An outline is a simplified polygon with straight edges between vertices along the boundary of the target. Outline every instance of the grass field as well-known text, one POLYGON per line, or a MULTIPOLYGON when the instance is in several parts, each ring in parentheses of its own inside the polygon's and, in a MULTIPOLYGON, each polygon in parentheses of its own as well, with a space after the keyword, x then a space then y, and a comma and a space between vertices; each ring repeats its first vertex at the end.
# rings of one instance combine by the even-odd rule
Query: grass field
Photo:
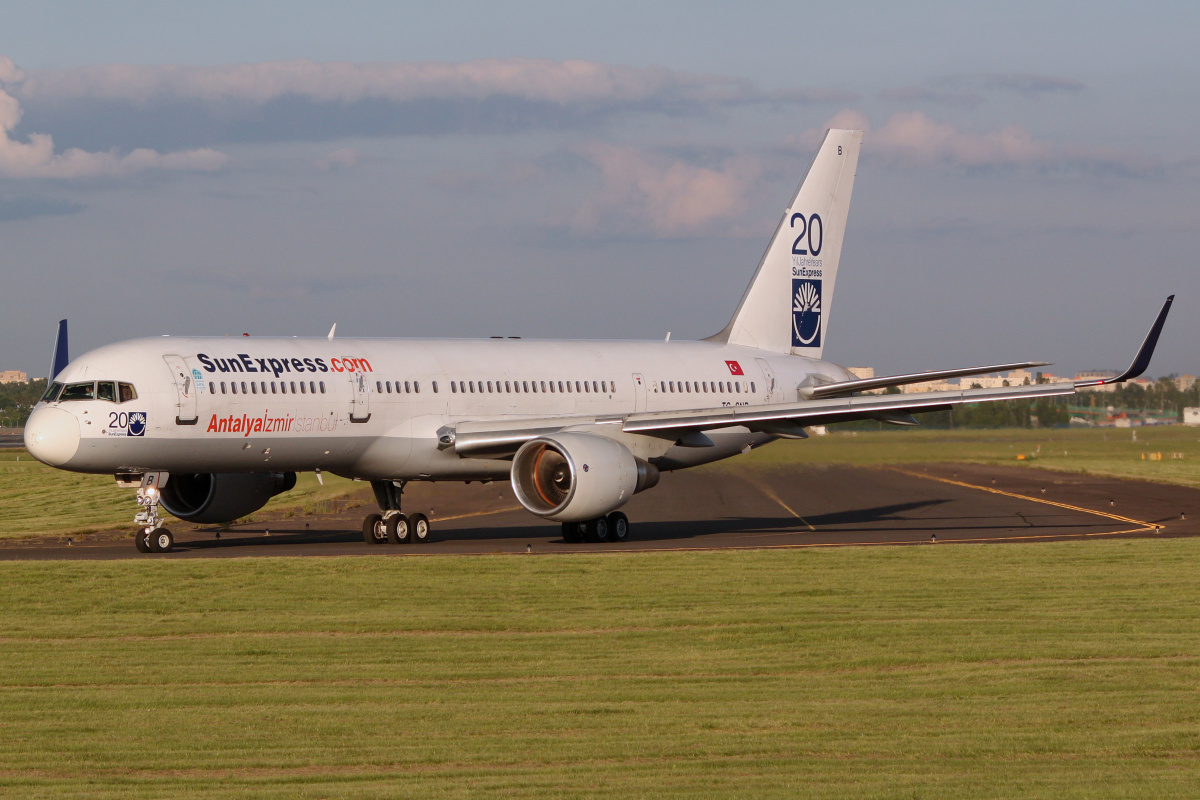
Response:
MULTIPOLYGON (((723 469, 810 463, 839 463, 860 465, 964 461, 1005 464, 1108 475, 1195 486, 1200 486, 1200 429, 1180 426, 1133 429, 1036 430, 1013 429, 956 431, 895 429, 876 432, 838 433, 797 441, 782 441, 708 468, 723 469), (1163 461, 1142 460, 1142 453, 1163 452, 1163 461), (1018 462, 1019 453, 1028 457, 1018 462)), ((130 528, 135 508, 133 490, 117 488, 111 476, 88 476, 54 470, 35 461, 24 450, 0 450, 0 539, 130 528)), ((272 500, 263 514, 308 513, 330 508, 331 503, 364 487, 326 473, 324 486, 319 486, 312 473, 303 473, 295 489, 272 500)))
POLYGON ((394 798, 525 797, 1194 798, 1200 790, 1200 540, 1150 539, 1022 546, 945 546, 672 554, 0 563, 0 796, 28 798, 394 798))
POLYGON ((799 441, 779 441, 739 458, 717 463, 715 468, 749 465, 777 467, 792 463, 837 463, 859 465, 948 462, 952 461, 1000 464, 1105 475, 1200 487, 1200 428, 1179 425, 1130 429, 1033 429, 955 430, 893 429, 876 432, 840 432, 799 441), (1163 461, 1143 459, 1142 454, 1162 453, 1163 461))

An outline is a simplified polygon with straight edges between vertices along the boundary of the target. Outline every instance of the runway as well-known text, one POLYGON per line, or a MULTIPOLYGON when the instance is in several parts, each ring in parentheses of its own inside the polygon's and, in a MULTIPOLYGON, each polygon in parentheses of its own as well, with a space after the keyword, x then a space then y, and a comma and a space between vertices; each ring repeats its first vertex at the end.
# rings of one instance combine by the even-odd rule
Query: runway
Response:
POLYGON ((1200 489, 1012 467, 938 464, 882 468, 804 466, 776 470, 709 468, 666 474, 658 488, 636 496, 622 509, 631 519, 631 539, 623 543, 567 544, 557 524, 541 522, 519 507, 508 484, 411 484, 405 495, 405 512, 426 512, 433 521, 433 541, 424 544, 368 545, 361 538, 361 519, 374 508, 365 488, 359 505, 328 514, 264 520, 220 529, 175 524, 176 550, 167 555, 139 554, 128 531, 0 544, 0 560, 362 555, 379 557, 448 554, 615 552, 805 547, 951 544, 969 542, 1026 542, 1113 537, 1200 535, 1200 489))

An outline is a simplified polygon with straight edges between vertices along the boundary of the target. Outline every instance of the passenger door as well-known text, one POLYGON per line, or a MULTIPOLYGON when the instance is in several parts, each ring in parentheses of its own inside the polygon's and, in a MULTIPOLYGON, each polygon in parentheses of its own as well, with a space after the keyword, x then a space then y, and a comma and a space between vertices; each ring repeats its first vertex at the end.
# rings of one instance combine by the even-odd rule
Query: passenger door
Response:
POLYGON ((371 415, 370 408, 370 391, 367 380, 364 374, 360 372, 355 372, 349 377, 351 394, 349 419, 353 423, 364 423, 369 421, 371 415))
POLYGON ((634 385, 635 401, 635 405, 634 409, 635 413, 646 411, 647 407, 647 387, 642 373, 634 373, 632 376, 634 385))
POLYGON ((197 423, 198 417, 197 397, 200 390, 197 384, 203 381, 198 370, 194 370, 182 355, 168 354, 163 357, 172 373, 172 378, 177 391, 177 415, 175 420, 177 425, 192 425, 197 423))
POLYGON ((764 394, 765 402, 769 403, 778 401, 776 382, 773 372, 768 362, 762 358, 755 358, 764 376, 764 394))

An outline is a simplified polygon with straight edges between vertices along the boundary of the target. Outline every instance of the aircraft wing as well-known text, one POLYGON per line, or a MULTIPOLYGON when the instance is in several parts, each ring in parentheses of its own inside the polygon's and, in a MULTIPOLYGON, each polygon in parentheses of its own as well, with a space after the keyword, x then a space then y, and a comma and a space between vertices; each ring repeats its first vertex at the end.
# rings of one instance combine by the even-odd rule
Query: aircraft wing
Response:
POLYGON ((1076 389, 1073 383, 1062 383, 982 389, 901 394, 855 396, 757 406, 729 407, 699 411, 636 413, 625 418, 622 428, 625 432, 654 434, 658 432, 699 430, 740 425, 770 433, 787 433, 786 427, 777 423, 790 423, 797 428, 860 419, 881 419, 908 424, 907 415, 947 409, 956 404, 1033 398, 1073 394, 1076 389))
MULTIPOLYGON (((916 425, 911 414, 944 410, 958 404, 1036 398, 1074 394, 1081 387, 1127 381, 1142 374, 1148 366, 1173 300, 1173 295, 1167 299, 1130 366, 1119 375, 1103 380, 902 394, 836 396, 846 392, 891 385, 900 385, 913 375, 828 384, 810 389, 808 398, 781 404, 638 413, 597 417, 564 417, 499 421, 465 421, 439 430, 440 447, 453 447, 461 457, 502 458, 512 455, 524 442, 536 437, 564 430, 592 430, 603 436, 605 429, 687 441, 689 435, 696 446, 705 446, 704 430, 740 426, 785 438, 805 438, 803 427, 864 419, 875 419, 901 425, 916 425)), ((986 373, 1021 366, 1041 366, 1040 361, 1017 364, 922 373, 919 380, 986 373)))

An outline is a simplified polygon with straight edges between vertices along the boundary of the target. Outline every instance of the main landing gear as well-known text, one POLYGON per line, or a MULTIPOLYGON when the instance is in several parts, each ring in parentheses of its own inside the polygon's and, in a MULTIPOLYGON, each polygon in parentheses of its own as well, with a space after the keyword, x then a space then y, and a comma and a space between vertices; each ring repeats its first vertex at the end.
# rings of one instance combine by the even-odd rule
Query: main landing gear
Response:
POLYGON ((406 517, 401 510, 403 489, 407 482, 379 481, 372 481, 372 486, 382 513, 373 513, 366 516, 363 523, 363 538, 369 544, 383 544, 389 542, 395 544, 424 543, 430 540, 430 522, 426 515, 418 513, 406 517))
POLYGON ((629 522, 627 517, 623 512, 615 511, 606 516, 581 522, 562 522, 562 533, 564 541, 571 543, 588 542, 597 543, 626 541, 629 534, 629 522))
POLYGON ((137 493, 137 502, 141 509, 135 517, 135 523, 138 527, 135 533, 135 546, 140 553, 166 553, 171 551, 174 545, 173 534, 166 528, 162 526, 162 519, 159 513, 161 498, 160 488, 168 477, 166 473, 147 473, 142 476, 142 481, 137 493))

